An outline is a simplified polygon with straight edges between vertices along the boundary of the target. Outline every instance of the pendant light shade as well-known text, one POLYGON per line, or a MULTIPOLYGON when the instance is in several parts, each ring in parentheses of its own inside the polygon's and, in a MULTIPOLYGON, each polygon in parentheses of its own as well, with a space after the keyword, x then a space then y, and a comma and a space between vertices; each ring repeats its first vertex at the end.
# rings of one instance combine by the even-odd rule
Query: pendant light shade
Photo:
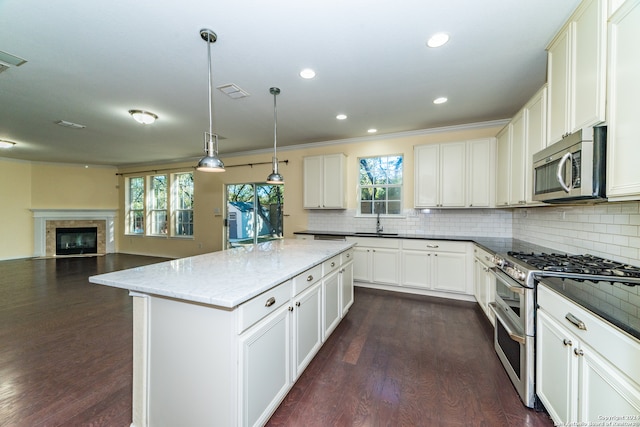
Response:
POLYGON ((224 163, 218 157, 218 135, 213 133, 213 113, 212 90, 211 52, 211 44, 217 40, 217 35, 211 30, 203 28, 200 32, 201 38, 207 42, 208 52, 208 90, 209 112, 209 132, 205 132, 204 145, 205 156, 199 161, 196 169, 200 171, 209 172, 225 172, 224 163))
POLYGON ((272 160, 272 172, 267 178, 267 184, 284 184, 284 178, 278 171, 277 146, 277 109, 276 98, 279 93, 280 95, 280 89, 276 87, 270 88, 270 92, 273 96, 274 100, 274 154, 272 160))

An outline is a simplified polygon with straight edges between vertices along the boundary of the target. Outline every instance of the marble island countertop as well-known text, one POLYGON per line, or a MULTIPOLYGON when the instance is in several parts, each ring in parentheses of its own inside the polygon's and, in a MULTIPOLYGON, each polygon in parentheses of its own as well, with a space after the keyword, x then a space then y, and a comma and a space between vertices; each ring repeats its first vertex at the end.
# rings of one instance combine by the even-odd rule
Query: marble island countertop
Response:
POLYGON ((90 277, 90 282, 148 294, 157 295, 228 308, 233 308, 258 295, 351 247, 353 243, 341 241, 308 241, 293 239, 286 239, 273 241, 154 264, 90 277))

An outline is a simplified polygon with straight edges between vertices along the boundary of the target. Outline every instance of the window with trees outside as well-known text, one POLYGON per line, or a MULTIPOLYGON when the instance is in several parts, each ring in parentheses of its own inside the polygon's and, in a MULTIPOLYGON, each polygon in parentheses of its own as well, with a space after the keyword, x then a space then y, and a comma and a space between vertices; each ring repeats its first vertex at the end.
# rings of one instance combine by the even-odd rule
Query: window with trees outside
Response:
POLYGON ((145 190, 144 177, 129 177, 128 195, 127 198, 128 199, 127 230, 128 234, 144 234, 144 208, 145 190))
POLYGON ((126 234, 133 235, 165 236, 180 237, 193 236, 194 224, 193 225, 194 185, 193 172, 184 172, 168 175, 159 175, 137 176, 127 178, 127 191, 126 234))
POLYGON ((194 190, 193 173, 179 173, 172 176, 172 195, 173 207, 172 211, 173 223, 173 235, 178 236, 193 236, 193 212, 194 190))
POLYGON ((391 155, 374 157, 359 158, 358 214, 365 215, 400 215, 402 211, 403 160, 403 155, 391 155))

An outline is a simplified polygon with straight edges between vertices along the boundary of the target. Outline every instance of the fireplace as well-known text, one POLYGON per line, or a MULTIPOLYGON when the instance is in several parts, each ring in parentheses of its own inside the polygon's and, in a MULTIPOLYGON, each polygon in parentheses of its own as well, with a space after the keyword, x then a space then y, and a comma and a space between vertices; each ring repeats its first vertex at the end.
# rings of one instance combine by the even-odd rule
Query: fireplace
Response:
POLYGON ((97 238, 98 234, 98 227, 64 227, 62 228, 56 228, 56 255, 94 254, 98 252, 97 238))

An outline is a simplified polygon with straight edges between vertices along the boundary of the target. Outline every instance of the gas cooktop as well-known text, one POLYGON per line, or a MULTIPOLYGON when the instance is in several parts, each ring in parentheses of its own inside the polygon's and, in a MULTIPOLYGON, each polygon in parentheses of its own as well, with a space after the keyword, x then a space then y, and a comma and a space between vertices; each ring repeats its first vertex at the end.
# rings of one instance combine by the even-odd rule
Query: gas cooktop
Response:
POLYGON ((568 278, 576 280, 589 280, 593 282, 601 281, 618 282, 630 286, 640 284, 640 268, 622 263, 590 255, 576 255, 517 252, 508 252, 509 257, 514 258, 526 264, 525 269, 532 270, 537 277, 551 277, 568 278))

